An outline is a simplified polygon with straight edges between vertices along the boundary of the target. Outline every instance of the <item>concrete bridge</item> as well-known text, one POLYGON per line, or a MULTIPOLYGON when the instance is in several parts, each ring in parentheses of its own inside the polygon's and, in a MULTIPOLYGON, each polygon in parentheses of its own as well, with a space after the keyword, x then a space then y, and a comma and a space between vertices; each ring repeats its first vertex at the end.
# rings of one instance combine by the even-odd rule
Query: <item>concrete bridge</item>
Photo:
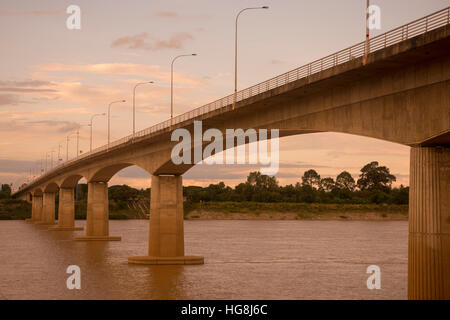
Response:
POLYGON ((108 228, 108 181, 119 171, 128 166, 137 165, 151 174, 151 211, 148 256, 128 258, 130 263, 145 264, 203 264, 203 257, 184 256, 182 175, 194 165, 175 165, 171 160, 171 149, 177 142, 171 142, 171 132, 179 127, 193 132, 193 120, 202 120, 204 128, 216 128, 223 132, 228 128, 280 129, 280 136, 321 132, 339 132, 382 139, 411 147, 409 227, 408 297, 412 299, 450 299, 450 7, 371 39, 369 46, 361 43, 239 92, 233 109, 233 95, 224 98, 164 122, 65 162, 42 175, 14 194, 15 197, 32 201, 32 222, 50 225, 53 230, 74 230, 74 186, 84 177, 88 183, 88 195, 86 235, 74 240, 121 240, 116 236, 110 236, 108 228), (55 194, 59 190, 59 220, 55 226, 55 194))

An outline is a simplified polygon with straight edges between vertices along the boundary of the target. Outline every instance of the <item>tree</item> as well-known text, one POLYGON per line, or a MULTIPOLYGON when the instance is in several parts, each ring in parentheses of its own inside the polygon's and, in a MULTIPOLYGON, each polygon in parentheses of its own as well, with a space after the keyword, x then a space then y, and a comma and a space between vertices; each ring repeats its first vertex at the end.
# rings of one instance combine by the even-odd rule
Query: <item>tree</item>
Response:
POLYGON ((0 193, 0 199, 5 198, 10 198, 11 193, 11 189, 10 185, 6 184, 2 184, 1 186, 0 193))
POLYGON ((389 192, 391 188, 392 182, 396 181, 396 177, 390 173, 390 169, 385 166, 379 166, 378 161, 374 161, 364 166, 361 170, 360 178, 358 180, 357 184, 360 190, 364 191, 365 190, 371 191, 375 190, 379 190, 385 192, 389 192))
POLYGON ((273 191, 277 191, 278 189, 278 182, 274 176, 270 176, 261 174, 258 170, 257 172, 250 172, 249 176, 247 178, 247 183, 252 186, 253 186, 258 190, 265 189, 263 190, 273 191))
POLYGON ((320 186, 320 176, 315 170, 311 169, 307 171, 306 171, 303 176, 302 179, 302 185, 305 186, 309 186, 314 189, 318 189, 320 186))
POLYGON ((336 181, 336 187, 342 190, 345 190, 354 191, 355 187, 355 181, 349 172, 345 171, 343 171, 337 176, 336 181))
POLYGON ((335 183, 333 178, 329 177, 321 179, 320 184, 321 191, 322 190, 326 192, 331 192, 335 187, 335 183))

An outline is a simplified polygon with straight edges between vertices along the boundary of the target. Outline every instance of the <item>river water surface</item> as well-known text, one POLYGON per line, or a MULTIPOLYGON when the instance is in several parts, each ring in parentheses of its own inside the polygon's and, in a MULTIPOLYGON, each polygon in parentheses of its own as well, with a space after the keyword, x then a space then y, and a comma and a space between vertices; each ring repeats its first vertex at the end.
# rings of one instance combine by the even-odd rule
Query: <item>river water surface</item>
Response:
MULTIPOLYGON (((405 221, 380 222, 346 221, 185 221, 185 250, 187 255, 201 255, 205 257, 205 265, 181 266, 150 266, 128 265, 127 256, 146 255, 148 242, 148 220, 131 220, 127 221, 110 221, 110 234, 123 236, 121 242, 75 242, 71 240, 74 234, 82 235, 85 231, 69 232, 56 232, 22 221, 0 221, 0 299, 407 299, 407 247, 408 227, 405 221), (381 290, 368 290, 366 283, 368 276, 366 270, 369 265, 378 265, 381 269, 381 290), (68 290, 66 284, 69 275, 65 271, 69 265, 78 265, 81 269, 81 290, 68 290)), ((84 225, 84 221, 77 221, 77 225, 84 225)))

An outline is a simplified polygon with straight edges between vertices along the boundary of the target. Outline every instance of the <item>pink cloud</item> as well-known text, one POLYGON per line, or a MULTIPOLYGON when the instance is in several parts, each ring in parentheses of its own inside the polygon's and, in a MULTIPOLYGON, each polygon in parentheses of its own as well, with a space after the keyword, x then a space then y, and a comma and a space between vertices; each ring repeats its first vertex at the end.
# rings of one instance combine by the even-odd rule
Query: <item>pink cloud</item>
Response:
POLYGON ((129 49, 140 49, 144 50, 155 51, 169 49, 180 49, 184 47, 184 43, 189 40, 193 40, 193 36, 191 34, 184 32, 179 32, 174 34, 167 40, 161 40, 145 32, 138 34, 129 36, 125 36, 117 39, 112 42, 111 47, 125 47, 129 49))

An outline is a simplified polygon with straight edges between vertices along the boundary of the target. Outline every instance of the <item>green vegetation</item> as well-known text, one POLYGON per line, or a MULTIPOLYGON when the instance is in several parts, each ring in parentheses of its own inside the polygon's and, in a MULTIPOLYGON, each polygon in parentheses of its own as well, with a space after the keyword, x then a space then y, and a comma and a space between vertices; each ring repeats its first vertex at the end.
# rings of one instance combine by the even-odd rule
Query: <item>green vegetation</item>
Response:
POLYGON ((0 187, 0 199, 6 199, 10 198, 11 193, 11 189, 10 185, 6 184, 1 184, 0 187))
MULTIPOLYGON (((363 166, 357 182, 347 170, 339 174, 335 180, 330 177, 323 178, 314 170, 307 170, 301 178, 301 182, 280 187, 276 178, 264 175, 259 172, 251 172, 244 183, 239 184, 233 188, 226 186, 223 181, 216 184, 211 184, 207 187, 188 186, 183 188, 183 193, 185 198, 184 207, 185 214, 195 211, 219 212, 224 213, 253 213, 257 215, 268 212, 279 213, 297 213, 298 218, 307 218, 311 215, 324 213, 379 212, 382 217, 387 217, 387 213, 407 213, 409 192, 409 187, 392 188, 392 183, 397 180, 386 166, 381 166, 375 161, 363 166)), ((150 189, 136 189, 126 185, 108 187, 110 219, 123 219, 144 218, 149 211, 150 195, 150 189)), ((31 206, 25 202, 9 199, 11 191, 8 185, 1 185, 0 196, 0 219, 22 219, 30 216, 31 206)), ((76 198, 75 207, 75 219, 85 219, 87 210, 87 184, 79 184, 75 189, 76 198)), ((56 208, 58 208, 58 195, 57 199, 56 208)))
POLYGON ((31 204, 27 202, 22 200, 18 200, 9 198, 10 199, 0 199, 0 220, 9 220, 22 219, 31 218, 31 204))
POLYGON ((221 182, 217 184, 212 184, 205 188, 192 186, 184 188, 184 194, 188 202, 221 202, 225 201, 238 202, 273 202, 292 203, 355 204, 408 204, 409 187, 392 188, 392 183, 396 179, 385 166, 379 166, 378 162, 371 162, 363 167, 357 183, 351 175, 345 171, 339 174, 335 180, 330 177, 323 178, 314 170, 306 171, 299 182, 294 185, 279 186, 276 178, 263 175, 259 172, 251 172, 247 178, 247 182, 238 184, 234 189, 221 182))
POLYGON ((392 204, 388 205, 368 204, 344 204, 300 203, 296 203, 278 202, 274 203, 262 202, 207 202, 191 203, 185 202, 184 210, 185 215, 193 211, 221 212, 222 213, 252 213, 258 215, 262 213, 278 212, 283 213, 298 213, 300 217, 306 217, 310 214, 314 215, 318 215, 326 213, 363 213, 370 212, 379 213, 385 217, 387 213, 393 213, 406 214, 409 206, 392 204))

